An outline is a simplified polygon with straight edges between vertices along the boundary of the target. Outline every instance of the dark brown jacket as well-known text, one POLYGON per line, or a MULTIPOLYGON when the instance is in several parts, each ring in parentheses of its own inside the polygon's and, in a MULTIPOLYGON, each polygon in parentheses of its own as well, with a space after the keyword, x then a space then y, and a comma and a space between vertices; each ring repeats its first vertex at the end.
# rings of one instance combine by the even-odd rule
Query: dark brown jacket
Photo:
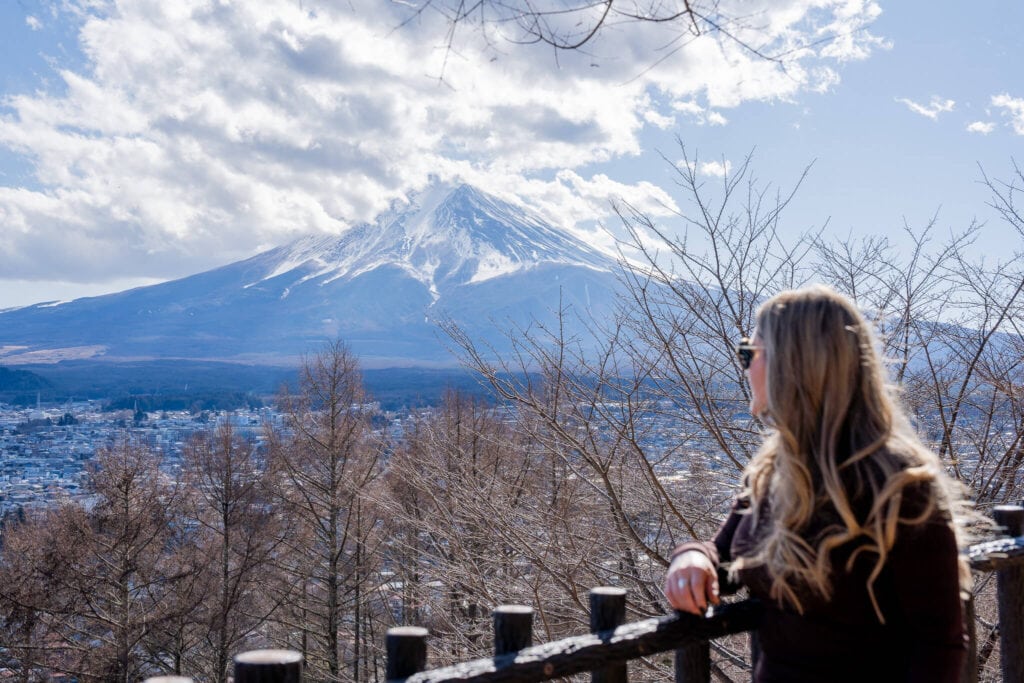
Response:
MULTIPOLYGON (((756 683, 844 682, 873 683, 899 682, 958 683, 967 651, 959 583, 958 548, 947 514, 937 511, 923 523, 914 525, 900 524, 894 546, 873 588, 886 623, 882 624, 877 617, 867 592, 867 581, 878 555, 868 552, 859 553, 850 572, 845 571, 846 562, 857 545, 854 541, 832 552, 832 597, 828 600, 801 593, 804 612, 780 605, 769 597, 770 580, 764 568, 745 570, 738 577, 751 595, 764 601, 767 615, 758 631, 761 653, 752 679, 756 683)), ((693 549, 705 553, 720 570, 720 578, 725 580, 724 570, 732 559, 751 552, 759 538, 747 507, 739 500, 711 542, 682 544, 672 555, 693 549)), ((829 522, 826 518, 804 534, 810 539, 829 522)), ((901 509, 911 516, 915 503, 910 495, 901 509)))

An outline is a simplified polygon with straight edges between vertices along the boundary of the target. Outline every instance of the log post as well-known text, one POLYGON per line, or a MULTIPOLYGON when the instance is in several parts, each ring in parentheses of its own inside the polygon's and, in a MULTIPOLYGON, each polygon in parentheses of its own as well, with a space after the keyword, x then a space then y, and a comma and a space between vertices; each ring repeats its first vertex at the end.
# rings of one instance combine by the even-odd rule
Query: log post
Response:
POLYGON ((963 617, 966 625, 968 638, 968 652, 960 683, 979 683, 979 673, 978 648, 976 626, 976 616, 973 595, 969 594, 963 604, 964 613, 963 617))
POLYGON ((241 653, 234 658, 234 683, 301 683, 303 660, 301 653, 289 650, 273 649, 265 649, 241 653))
POLYGON ((532 646, 532 636, 533 610, 530 606, 514 605, 500 605, 493 612, 494 642, 494 652, 495 656, 511 653, 532 646))
MULTIPOLYGON (((592 634, 611 630, 625 623, 625 589, 614 587, 598 587, 590 590, 590 628, 592 634)), ((604 668, 592 671, 591 683, 627 683, 627 665, 624 661, 610 664, 604 668)))
MULTIPOLYGON (((999 618, 1001 665, 1003 681, 1024 681, 1024 567, 1016 565, 1001 568, 996 571, 999 618)), ((1005 531, 1008 536, 1017 537, 1024 535, 1024 507, 1016 505, 994 507, 993 518, 1005 531)))
POLYGON ((710 683, 710 644, 708 640, 695 640, 676 650, 675 663, 675 677, 676 683, 710 683))
MULTIPOLYGON (((751 630, 749 633, 749 643, 751 658, 751 668, 756 671, 757 665, 761 655, 760 639, 757 630, 751 630)), ((975 681, 969 681, 966 683, 978 683, 975 681)))
POLYGON ((427 657, 427 641, 428 633, 427 629, 420 627, 406 626, 387 629, 386 637, 386 680, 392 680, 403 679, 425 670, 427 657))

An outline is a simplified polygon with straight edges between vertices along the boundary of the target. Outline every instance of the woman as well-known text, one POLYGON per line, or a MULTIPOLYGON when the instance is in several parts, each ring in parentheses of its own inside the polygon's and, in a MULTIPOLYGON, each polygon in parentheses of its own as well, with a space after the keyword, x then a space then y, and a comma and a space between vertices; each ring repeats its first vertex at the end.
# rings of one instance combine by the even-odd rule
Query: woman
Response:
POLYGON ((771 429, 745 471, 743 489, 714 540, 706 543, 687 543, 676 549, 665 579, 664 592, 674 609, 700 614, 718 601, 720 580, 740 583, 765 603, 766 614, 758 633, 761 652, 752 678, 756 683, 814 681, 959 681, 966 651, 961 592, 970 576, 958 553, 957 529, 952 516, 964 506, 958 489, 945 474, 936 456, 922 445, 893 399, 871 328, 850 301, 825 286, 782 292, 759 307, 754 338, 736 349, 749 380, 752 413, 771 429))

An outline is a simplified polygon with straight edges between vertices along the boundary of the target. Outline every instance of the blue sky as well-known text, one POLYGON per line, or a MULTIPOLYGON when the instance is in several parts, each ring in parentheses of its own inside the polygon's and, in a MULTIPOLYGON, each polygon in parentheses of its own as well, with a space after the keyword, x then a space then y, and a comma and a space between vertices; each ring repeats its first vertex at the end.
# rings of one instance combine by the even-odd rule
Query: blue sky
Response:
POLYGON ((867 0, 722 0, 748 18, 736 30, 775 51, 787 51, 784 68, 706 35, 674 53, 661 49, 681 27, 616 25, 583 53, 560 55, 463 26, 446 51, 444 18, 429 11, 406 26, 409 2, 318 3, 313 0, 180 0, 7 0, 0 4, 0 308, 102 293, 187 275, 248 256, 306 232, 341 232, 436 176, 462 179, 535 208, 563 227, 582 232, 614 223, 609 202, 625 198, 671 228, 674 219, 662 207, 678 199, 666 161, 679 158, 678 136, 711 182, 753 150, 757 177, 787 189, 811 161, 814 165, 782 227, 791 235, 826 224, 837 235, 898 234, 903 222, 919 227, 936 215, 939 231, 962 229, 974 219, 986 222, 974 250, 993 260, 1021 250, 1021 237, 989 211, 979 165, 993 178, 1012 179, 1013 158, 1024 165, 1023 2, 986 0, 973 3, 867 0))

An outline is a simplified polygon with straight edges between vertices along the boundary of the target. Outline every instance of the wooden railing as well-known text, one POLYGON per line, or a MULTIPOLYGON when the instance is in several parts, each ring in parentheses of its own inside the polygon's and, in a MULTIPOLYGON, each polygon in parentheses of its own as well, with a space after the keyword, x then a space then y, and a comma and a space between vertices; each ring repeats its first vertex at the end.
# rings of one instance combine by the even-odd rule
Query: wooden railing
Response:
MULTIPOLYGON (((494 610, 494 656, 426 671, 428 630, 412 626, 392 628, 386 634, 386 678, 391 683, 531 683, 592 671, 592 683, 627 683, 626 661, 674 650, 676 683, 704 683, 710 680, 711 670, 709 640, 757 628, 762 611, 758 601, 748 600, 716 606, 704 617, 680 613, 625 624, 625 590, 605 587, 590 591, 590 634, 532 646, 532 608, 507 604, 494 610)), ((973 570, 996 572, 1002 680, 1006 683, 1024 682, 1024 506, 1001 506, 993 511, 994 520, 1008 533, 1004 537, 969 547, 968 558, 973 570)), ((284 650, 258 650, 235 657, 234 683, 297 683, 302 680, 302 659, 298 653, 284 650)), ((968 671, 964 672, 965 682, 977 682, 976 640, 972 631, 968 671)), ((146 683, 189 683, 188 677, 148 678, 146 683)), ((973 626, 973 615, 967 622, 973 626)))
POLYGON ((407 627, 389 630, 387 637, 387 678, 391 681, 403 680, 407 683, 504 683, 541 681, 591 671, 594 683, 626 683, 626 661, 675 650, 676 679, 685 682, 708 680, 710 675, 709 640, 757 628, 762 611, 758 601, 750 600, 715 607, 705 618, 681 613, 624 624, 626 591, 618 588, 596 588, 590 592, 591 633, 522 649, 508 650, 504 644, 529 642, 531 623, 523 615, 532 616, 532 610, 518 606, 500 607, 494 611, 495 656, 425 671, 426 629, 407 627), (513 623, 509 623, 509 610, 516 611, 513 623))

